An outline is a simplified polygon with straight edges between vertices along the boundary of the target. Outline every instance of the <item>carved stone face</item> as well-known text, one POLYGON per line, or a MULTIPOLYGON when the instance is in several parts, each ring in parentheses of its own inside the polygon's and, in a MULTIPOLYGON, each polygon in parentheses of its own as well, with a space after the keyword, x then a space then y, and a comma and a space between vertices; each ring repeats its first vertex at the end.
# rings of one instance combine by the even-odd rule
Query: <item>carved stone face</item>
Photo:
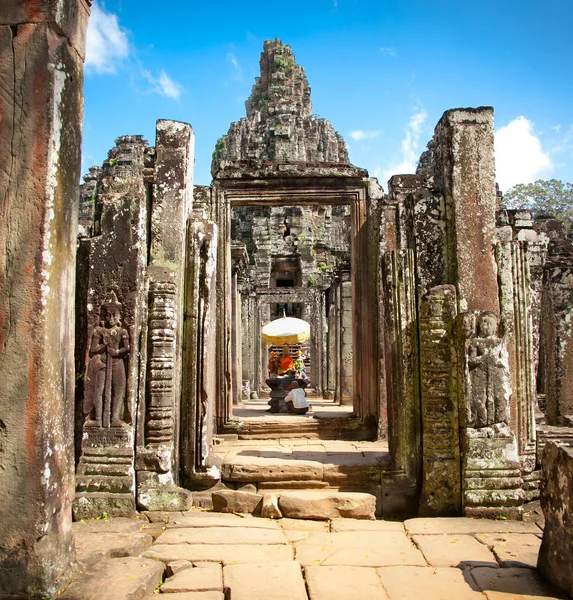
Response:
POLYGON ((115 308, 112 308, 108 310, 107 315, 107 321, 110 327, 114 327, 114 326, 119 324, 120 320, 120 315, 119 310, 115 308))
POLYGON ((497 336, 498 330, 498 320, 496 316, 492 314, 485 314, 480 317, 478 326, 479 328, 479 333, 481 337, 493 337, 497 336))

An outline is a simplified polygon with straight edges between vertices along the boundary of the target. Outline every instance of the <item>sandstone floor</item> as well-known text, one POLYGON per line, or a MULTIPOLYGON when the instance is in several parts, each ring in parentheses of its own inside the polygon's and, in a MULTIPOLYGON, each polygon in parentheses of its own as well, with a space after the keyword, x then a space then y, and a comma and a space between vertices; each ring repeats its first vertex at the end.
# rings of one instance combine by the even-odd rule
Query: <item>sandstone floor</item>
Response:
POLYGON ((61 597, 68 600, 147 600, 169 593, 167 600, 437 600, 480 599, 495 600, 564 598, 540 577, 535 568, 542 532, 541 525, 531 522, 477 520, 462 518, 409 519, 403 522, 340 519, 317 521, 284 518, 275 520, 195 510, 182 513, 145 513, 138 519, 113 519, 74 523, 79 557, 82 564, 81 573, 61 597))

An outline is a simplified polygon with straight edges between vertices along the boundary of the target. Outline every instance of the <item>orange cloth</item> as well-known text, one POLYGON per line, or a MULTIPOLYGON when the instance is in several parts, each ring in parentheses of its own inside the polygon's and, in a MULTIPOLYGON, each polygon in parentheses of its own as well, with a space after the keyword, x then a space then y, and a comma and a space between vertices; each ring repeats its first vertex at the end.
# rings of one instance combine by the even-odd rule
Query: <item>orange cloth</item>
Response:
POLYGON ((279 371, 283 373, 294 369, 294 365, 293 360, 291 356, 289 356, 283 357, 285 356, 279 358, 279 371))

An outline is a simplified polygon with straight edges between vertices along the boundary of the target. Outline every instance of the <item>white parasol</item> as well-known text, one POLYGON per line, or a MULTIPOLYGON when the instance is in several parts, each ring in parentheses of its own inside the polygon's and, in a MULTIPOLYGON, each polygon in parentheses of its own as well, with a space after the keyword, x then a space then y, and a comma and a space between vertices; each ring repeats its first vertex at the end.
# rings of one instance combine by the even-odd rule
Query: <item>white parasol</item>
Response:
POLYGON ((270 322, 262 328, 262 338, 266 343, 274 345, 291 345, 304 342, 310 338, 310 324, 303 320, 291 317, 283 317, 270 322))

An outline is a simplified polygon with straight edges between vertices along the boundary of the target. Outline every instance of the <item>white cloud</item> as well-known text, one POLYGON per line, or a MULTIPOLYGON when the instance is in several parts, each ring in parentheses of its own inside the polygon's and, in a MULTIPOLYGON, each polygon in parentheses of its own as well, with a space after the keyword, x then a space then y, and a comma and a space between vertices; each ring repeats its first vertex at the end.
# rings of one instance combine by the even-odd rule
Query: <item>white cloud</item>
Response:
POLYGON ((393 164, 388 168, 384 170, 378 165, 374 170, 375 176, 379 177, 381 173, 383 183, 388 181, 392 175, 403 174, 411 174, 415 173, 418 158, 421 153, 420 142, 420 138, 422 127, 428 116, 427 112, 423 108, 419 108, 411 117, 405 129, 405 134, 401 143, 402 159, 400 162, 393 164))
POLYGON ((227 59, 228 59, 235 70, 235 79, 238 81, 242 81, 243 75, 242 69, 236 57, 232 52, 228 52, 227 55, 227 59))
POLYGON ((380 50, 381 53, 392 57, 396 57, 397 55, 397 53, 393 48, 389 47, 381 47, 380 50))
POLYGON ((119 26, 117 15, 108 13, 95 2, 92 7, 87 33, 85 66, 88 72, 92 70, 98 73, 114 73, 119 62, 130 55, 130 47, 125 30, 119 26))
POLYGON ((379 130, 354 130, 349 133, 349 135, 353 140, 358 141, 369 139, 373 139, 379 137, 383 133, 379 130))
POLYGON ((164 70, 161 70, 158 77, 154 77, 149 71, 143 70, 143 75, 152 86, 153 91, 166 97, 178 100, 183 90, 183 87, 172 79, 164 70))
POLYGON ((549 153, 543 152, 540 139, 533 132, 533 123, 524 116, 520 116, 498 130, 495 135, 495 148, 497 180, 501 190, 505 191, 509 188, 519 183, 529 183, 542 176, 551 172, 553 166, 549 153))

